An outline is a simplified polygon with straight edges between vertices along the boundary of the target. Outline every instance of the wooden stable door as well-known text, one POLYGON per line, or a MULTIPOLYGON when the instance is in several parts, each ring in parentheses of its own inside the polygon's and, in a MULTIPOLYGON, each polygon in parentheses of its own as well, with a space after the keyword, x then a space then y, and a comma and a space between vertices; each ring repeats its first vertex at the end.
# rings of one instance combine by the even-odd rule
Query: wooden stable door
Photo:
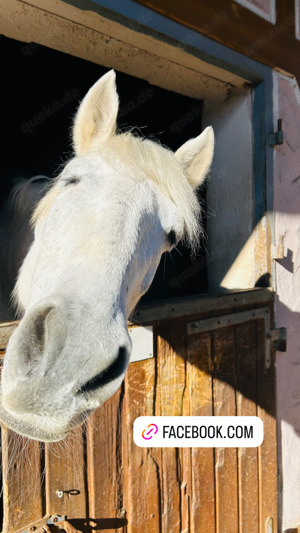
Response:
POLYGON ((111 400, 97 410, 85 426, 77 429, 64 442, 46 445, 24 439, 3 428, 4 514, 4 533, 28 531, 61 531, 59 521, 65 518, 65 531, 135 533, 277 533, 277 487, 275 381, 274 359, 269 339, 271 335, 272 296, 266 289, 231 294, 218 298, 200 298, 144 308, 137 313, 138 321, 152 323, 154 328, 154 357, 130 364, 124 384, 111 400), (259 448, 140 448, 133 443, 133 421, 142 415, 258 415, 264 423, 264 442, 259 448), (48 522, 48 529, 41 528, 48 522))

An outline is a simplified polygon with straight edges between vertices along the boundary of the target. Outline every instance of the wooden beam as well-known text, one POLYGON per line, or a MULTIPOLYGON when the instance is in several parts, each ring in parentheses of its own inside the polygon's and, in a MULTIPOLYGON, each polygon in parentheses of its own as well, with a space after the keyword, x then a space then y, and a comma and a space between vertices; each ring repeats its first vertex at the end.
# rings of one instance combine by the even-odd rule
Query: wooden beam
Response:
POLYGON ((141 4, 170 18, 198 32, 215 40, 271 67, 276 67, 292 74, 300 81, 300 65, 299 61, 300 47, 300 40, 296 39, 294 0, 277 0, 276 4, 277 18, 275 25, 232 0, 212 0, 208 2, 200 2, 196 0, 187 0, 183 2, 175 2, 171 0, 136 0, 141 4))
MULTIPOLYGON (((222 310, 230 310, 241 309, 241 307, 256 306, 260 306, 273 301, 274 295, 270 289, 262 288, 258 288, 248 290, 232 291, 216 295, 198 295, 191 297, 187 297, 176 299, 170 299, 158 302, 153 302, 139 305, 129 320, 128 325, 136 324, 137 325, 148 324, 156 321, 178 317, 187 316, 211 312, 211 313, 218 312, 222 310)), ((12 322, 0 322, 0 357, 7 346, 10 337, 18 325, 20 321, 14 321, 12 322)))

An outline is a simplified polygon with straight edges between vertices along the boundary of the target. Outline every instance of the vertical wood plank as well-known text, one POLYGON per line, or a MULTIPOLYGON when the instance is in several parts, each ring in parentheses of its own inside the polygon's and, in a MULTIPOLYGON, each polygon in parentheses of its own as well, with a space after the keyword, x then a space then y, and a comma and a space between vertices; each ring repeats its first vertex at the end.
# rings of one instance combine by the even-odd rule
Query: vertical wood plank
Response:
MULTIPOLYGON (((192 465, 191 448, 178 448, 179 465, 178 474, 180 486, 180 501, 181 523, 181 533, 190 533, 191 529, 191 514, 192 492, 192 465)), ((184 412, 184 416, 189 413, 184 412)))
MULTIPOLYGON (((236 415, 236 407, 235 388, 237 383, 236 374, 236 353, 234 327, 218 329, 213 334, 213 344, 214 376, 213 380, 214 398, 214 415, 219 416, 232 416, 236 415)), ((216 533, 238 533, 238 489, 237 454, 236 448, 215 448, 215 455, 216 497, 216 533)))
MULTIPOLYGON (((184 414, 184 394, 187 386, 186 379, 185 331, 183 320, 179 319, 161 322, 159 326, 158 347, 157 394, 157 414, 165 416, 177 416, 184 414)), ((162 466, 163 470, 162 483, 162 533, 178 533, 182 532, 183 518, 187 511, 182 509, 188 504, 188 499, 182 497, 181 487, 188 484, 188 479, 184 479, 183 475, 181 459, 182 456, 177 449, 171 448, 162 448, 162 466)))
POLYGON ((87 461, 90 521, 92 526, 104 533, 115 531, 119 533, 123 530, 124 521, 123 500, 121 451, 121 439, 125 437, 121 433, 121 426, 120 417, 122 416, 123 394, 121 387, 113 397, 108 400, 104 405, 97 409, 87 424, 87 461))
POLYGON ((45 513, 43 502, 43 491, 41 465, 41 452, 39 443, 16 434, 2 425, 2 458, 3 480, 4 520, 3 529, 3 533, 14 533, 21 528, 28 526, 31 523, 41 519, 45 513))
POLYGON ((264 426, 264 440, 258 451, 259 469, 259 501, 260 523, 260 533, 265 533, 267 520, 271 519, 273 523, 273 531, 277 531, 278 527, 277 520, 277 445, 276 422, 276 402, 275 397, 276 389, 274 355, 273 353, 271 368, 265 369, 265 339, 264 324, 261 319, 256 325, 257 348, 258 364, 258 402, 257 415, 262 419, 264 426))
MULTIPOLYGON (((192 483, 191 506, 191 533, 196 533, 208 531, 211 533, 215 533, 215 487, 214 464, 214 448, 191 448, 192 461, 191 470, 192 483)), ((193 416, 213 416, 212 393, 212 370, 211 347, 211 333, 188 336, 188 344, 187 348, 189 365, 188 370, 188 383, 190 391, 190 403, 191 409, 190 414, 193 416)))
POLYGON ((55 443, 45 443, 46 490, 46 512, 50 515, 54 514, 67 515, 68 519, 74 519, 82 522, 86 520, 86 495, 84 450, 83 431, 83 427, 78 427, 72 431, 70 435, 62 441, 55 443), (56 491, 63 491, 63 497, 59 497, 56 491))
MULTIPOLYGON (((257 365, 256 342, 256 326, 255 322, 250 322, 236 327, 237 363, 237 380, 238 384, 237 397, 237 416, 256 416, 257 404, 257 365)), ((239 533, 259 532, 258 480, 258 452, 257 448, 238 448, 239 498, 239 533)))
MULTIPOLYGON (((177 467, 178 475, 178 481, 180 485, 180 504, 181 526, 181 533, 189 533, 191 530, 191 513, 192 491, 192 450, 189 448, 177 448, 178 456, 177 460, 178 468, 177 467)), ((184 347, 182 344, 182 350, 184 350, 185 364, 185 386, 182 392, 182 416, 188 416, 191 414, 190 396, 190 391, 188 377, 188 371, 190 367, 190 364, 187 357, 186 344, 186 338, 182 337, 184 340, 184 347)))
POLYGON ((161 463, 161 450, 157 448, 141 448, 135 445, 133 438, 133 421, 140 416, 149 416, 154 415, 156 387, 156 359, 151 359, 130 364, 125 380, 124 410, 123 423, 123 450, 122 454, 124 474, 124 504, 128 521, 126 533, 139 533, 143 531, 151 533, 159 533, 161 529, 161 478, 162 474, 161 463))

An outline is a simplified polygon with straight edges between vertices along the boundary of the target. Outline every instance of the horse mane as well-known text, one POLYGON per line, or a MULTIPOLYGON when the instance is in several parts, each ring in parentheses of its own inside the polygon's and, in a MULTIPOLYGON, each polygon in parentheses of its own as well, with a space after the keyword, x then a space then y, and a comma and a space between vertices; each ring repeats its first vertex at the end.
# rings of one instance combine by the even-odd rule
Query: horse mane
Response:
MULTIPOLYGON (((157 184, 163 193, 171 199, 181 213, 184 223, 184 236, 185 240, 193 252, 197 249, 200 235, 204 233, 200 223, 201 219, 201 208, 194 189, 190 184, 184 172, 182 164, 174 157, 174 153, 168 148, 161 145, 157 142, 137 136, 130 131, 111 136, 108 141, 100 146, 98 151, 117 173, 123 175, 128 175, 132 178, 140 181, 151 180, 157 184)), ((47 216, 55 199, 59 192, 55 179, 53 185, 45 196, 38 204, 33 214, 31 222, 34 226, 47 216)), ((94 149, 89 155, 93 156, 97 154, 94 149)))
POLYGON ((21 263, 24 257, 25 249, 32 239, 32 236, 29 225, 31 215, 35 207, 51 182, 46 176, 38 175, 27 180, 22 178, 15 180, 13 188, 8 198, 5 202, 0 213, 0 247, 1 251, 0 258, 0 278, 1 312, 10 312, 6 316, 10 316, 12 308, 16 306, 12 303, 11 295, 21 263))
POLYGON ((7 204, 7 209, 13 214, 12 225, 13 229, 16 229, 24 224, 29 222, 33 208, 40 202, 42 193, 47 186, 51 184, 51 179, 42 175, 38 175, 27 180, 23 178, 16 180, 13 188, 10 194, 7 204))
POLYGON ((59 192, 58 188, 56 184, 56 180, 53 180, 53 184, 47 193, 40 201, 37 205, 32 215, 31 220, 31 224, 33 228, 36 225, 38 221, 45 219, 50 210, 53 203, 59 192))

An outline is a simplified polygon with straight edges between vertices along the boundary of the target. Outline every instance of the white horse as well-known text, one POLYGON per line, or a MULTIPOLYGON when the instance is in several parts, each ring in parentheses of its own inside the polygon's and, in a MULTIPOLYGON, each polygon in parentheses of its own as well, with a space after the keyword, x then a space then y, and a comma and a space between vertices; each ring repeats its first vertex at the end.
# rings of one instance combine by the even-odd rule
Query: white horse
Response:
POLYGON ((35 230, 34 242, 22 266, 15 290, 15 300, 25 316, 9 341, 3 371, 0 418, 7 426, 19 433, 41 441, 58 441, 115 393, 123 380, 130 357, 131 345, 127 327, 127 318, 151 283, 162 254, 170 249, 181 239, 185 238, 192 248, 196 247, 201 228, 199 224, 200 210, 194 189, 202 183, 211 165, 214 146, 213 130, 210 126, 199 136, 188 141, 174 153, 154 142, 136 137, 131 133, 116 134, 118 103, 114 72, 110 71, 91 88, 80 105, 73 127, 75 155, 38 205, 33 218, 35 230))

